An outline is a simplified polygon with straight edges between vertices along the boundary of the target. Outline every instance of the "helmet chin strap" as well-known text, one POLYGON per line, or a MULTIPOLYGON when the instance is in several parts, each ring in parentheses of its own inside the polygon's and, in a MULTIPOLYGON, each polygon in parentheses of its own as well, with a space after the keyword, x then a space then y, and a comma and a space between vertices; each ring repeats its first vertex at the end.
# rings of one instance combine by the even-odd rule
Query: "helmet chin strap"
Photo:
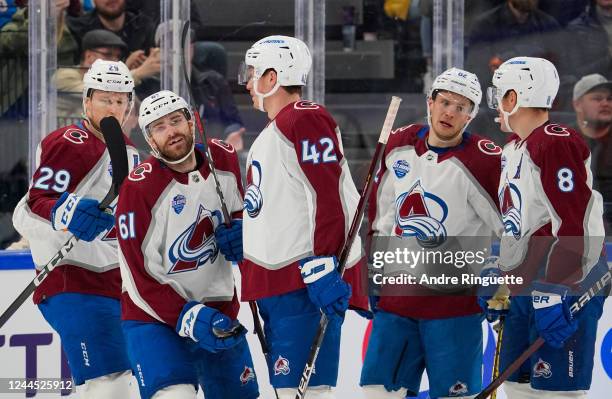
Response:
MULTIPOLYGON (((501 118, 505 128, 508 132, 514 132, 509 123, 509 117, 517 112, 519 108, 519 104, 517 101, 517 103, 511 112, 504 111, 503 108, 500 108, 500 112, 504 116, 501 118)), ((500 119, 495 117, 496 121, 500 119)))
POLYGON ((262 112, 267 112, 264 108, 264 99, 276 93, 280 86, 278 79, 274 87, 267 93, 263 94, 259 92, 258 87, 258 79, 253 78, 253 87, 257 97, 257 109, 261 111, 262 112))

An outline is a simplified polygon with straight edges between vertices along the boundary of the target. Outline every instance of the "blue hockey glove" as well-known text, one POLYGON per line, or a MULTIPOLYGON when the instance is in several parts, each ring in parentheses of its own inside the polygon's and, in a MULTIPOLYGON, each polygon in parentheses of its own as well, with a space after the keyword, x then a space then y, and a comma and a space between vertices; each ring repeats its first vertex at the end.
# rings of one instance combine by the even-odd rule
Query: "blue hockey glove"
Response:
POLYGON ((305 258, 299 262, 302 278, 307 287, 310 300, 329 317, 338 316, 343 317, 348 307, 351 294, 351 287, 341 277, 337 270, 337 260, 335 256, 327 257, 322 256, 305 258))
POLYGON ((567 296, 568 288, 562 285, 557 285, 537 282, 533 284, 535 289, 532 293, 532 300, 535 311, 535 321, 536 327, 539 333, 549 345, 555 348, 562 348, 565 341, 575 333, 578 328, 578 322, 572 316, 570 312, 569 300, 567 296))
POLYGON ((99 202, 96 200, 82 197, 64 192, 56 202, 51 213, 51 221, 52 225, 55 230, 68 230, 79 239, 89 242, 93 240, 103 231, 110 229, 114 223, 114 216, 105 212, 99 208, 99 202))
POLYGON ((243 260, 243 251, 242 228, 242 219, 234 219, 229 227, 222 223, 215 231, 215 237, 220 251, 228 261, 239 262, 243 260))
POLYGON ((240 324, 237 320, 233 321, 228 317, 214 308, 208 307, 196 301, 193 301, 186 304, 179 316, 176 328, 177 333, 183 337, 188 337, 198 343, 200 347, 210 352, 214 353, 234 347, 243 341, 247 332, 246 328, 240 324))
MULTIPOLYGON (((482 285, 477 289, 478 303, 483 310, 488 321, 493 322, 499 318, 499 317, 508 313, 510 304, 509 297, 510 292, 508 288, 505 284, 491 284, 487 285, 482 285)), ((490 257, 485 260, 485 265, 480 274, 480 277, 500 277, 502 274, 498 264, 498 257, 490 257)))

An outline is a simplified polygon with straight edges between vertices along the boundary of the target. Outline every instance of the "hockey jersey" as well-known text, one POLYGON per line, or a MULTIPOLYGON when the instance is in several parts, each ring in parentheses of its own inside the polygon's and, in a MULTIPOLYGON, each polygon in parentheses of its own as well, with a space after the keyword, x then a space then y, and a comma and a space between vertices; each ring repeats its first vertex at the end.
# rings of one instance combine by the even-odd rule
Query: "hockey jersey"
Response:
MULTIPOLYGON (((300 101, 286 105, 259 135, 251 147, 247 159, 247 187, 245 192, 244 227, 244 251, 245 261, 241 263, 242 283, 242 300, 251 300, 287 293, 304 287, 298 267, 298 261, 309 256, 338 256, 350 226, 359 197, 344 156, 339 128, 324 107, 308 101, 300 101)), ((357 293, 361 284, 360 267, 354 267, 362 259, 361 242, 357 236, 348 259, 345 278, 353 287, 353 294, 357 293)))
MULTIPOLYGON (((231 317, 237 317, 238 301, 231 302, 234 296, 234 283, 231 265, 219 251, 214 234, 215 228, 224 222, 221 206, 212 174, 201 150, 196 147, 197 169, 188 173, 180 173, 172 170, 159 160, 151 157, 137 167, 127 178, 121 189, 116 214, 116 225, 119 235, 119 261, 123 283, 122 306, 122 318, 127 320, 156 321, 166 323, 174 327, 184 305, 189 301, 195 300, 218 308, 231 317)), ((212 154, 220 184, 229 212, 235 217, 242 218, 242 187, 236 151, 232 146, 214 138, 208 144, 212 154)))
MULTIPOLYGON (((369 216, 370 224, 369 235, 373 241, 400 238, 400 247, 419 252, 422 247, 443 248, 446 244, 463 240, 470 248, 487 249, 491 247, 492 234, 501 236, 502 222, 497 208, 496 191, 499 179, 501 148, 489 140, 466 132, 459 145, 436 152, 428 147, 427 140, 430 128, 425 125, 409 125, 393 131, 389 138, 370 198, 369 216)), ((385 295, 385 286, 378 304, 380 309, 407 317, 433 319, 466 315, 481 312, 473 295, 453 296, 443 295, 434 287, 417 286, 408 288, 409 296, 399 296, 385 295)), ((396 275, 407 271, 392 263, 384 266, 383 275, 396 275)), ((418 264, 412 273, 422 275, 430 272, 429 265, 418 264)))
MULTIPOLYGON (((38 271, 51 259, 71 236, 71 232, 55 231, 50 221, 51 212, 57 200, 64 191, 101 201, 110 189, 112 182, 112 167, 105 143, 88 130, 81 123, 60 128, 46 136, 38 146, 36 157, 37 168, 34 174, 28 191, 15 208, 12 220, 17 231, 29 241, 33 259, 38 271)), ((35 291, 33 298, 35 303, 39 303, 46 297, 62 292, 73 292, 99 295, 120 298, 120 274, 118 269, 116 232, 114 228, 108 231, 103 232, 92 242, 79 241, 35 291)), ((124 137, 128 147, 128 165, 132 168, 139 163, 138 154, 127 137, 124 137)), ((110 206, 114 209, 116 200, 110 206)))
POLYGON ((524 141, 514 134, 502 152, 502 172, 498 192, 501 211, 505 228, 500 249, 500 265, 503 269, 521 275, 529 280, 542 279, 552 283, 572 286, 580 282, 597 263, 602 253, 604 243, 603 206, 602 196, 592 188, 593 178, 590 167, 590 152, 580 135, 568 127, 550 122, 546 122, 531 133, 524 141))

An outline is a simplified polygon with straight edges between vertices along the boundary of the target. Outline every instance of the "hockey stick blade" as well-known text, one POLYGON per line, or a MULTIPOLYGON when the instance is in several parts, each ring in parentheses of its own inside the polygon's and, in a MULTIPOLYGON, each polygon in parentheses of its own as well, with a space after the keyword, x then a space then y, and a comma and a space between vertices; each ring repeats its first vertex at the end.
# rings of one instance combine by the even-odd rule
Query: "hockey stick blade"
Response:
POLYGON ((121 126, 115 117, 110 116, 102 119, 100 123, 100 127, 106 143, 110 158, 112 167, 112 184, 111 188, 100 204, 100 209, 105 209, 118 196, 120 187, 129 171, 127 156, 127 151, 124 137, 121 126))
MULTIPOLYGON (((127 175, 129 170, 127 158, 127 151, 123 134, 121 127, 118 122, 114 117, 106 117, 101 120, 100 125, 109 154, 112 167, 112 182, 111 187, 106 195, 100 204, 100 209, 106 209, 113 201, 119 193, 120 186, 127 175)), ((72 235, 67 241, 20 294, 0 317, 0 328, 4 327, 3 326, 30 296, 62 259, 70 252, 79 239, 72 235)))
MULTIPOLYGON (((523 353, 500 374, 498 378, 494 379, 482 392, 475 397, 475 399, 486 399, 503 383, 534 353, 545 343, 544 339, 542 337, 538 337, 523 353)), ((570 308, 570 312, 572 316, 575 316, 577 312, 581 310, 586 304, 609 284, 612 280, 612 269, 608 268, 608 271, 600 278, 583 294, 579 298, 570 308)))
MULTIPOLYGON (((382 158, 387 141, 390 134, 400 106, 401 98, 393 96, 388 109, 370 167, 365 179, 364 186, 350 227, 344 244, 340 253, 338 271, 342 275, 343 275, 351 248, 359 229, 365 210, 366 204, 372 188, 371 181, 382 158)), ((308 384, 314 370, 314 366, 324 338, 330 320, 323 313, 320 319, 319 328, 311 346, 309 356, 303 371, 296 393, 295 399, 303 399, 306 395, 308 384)))

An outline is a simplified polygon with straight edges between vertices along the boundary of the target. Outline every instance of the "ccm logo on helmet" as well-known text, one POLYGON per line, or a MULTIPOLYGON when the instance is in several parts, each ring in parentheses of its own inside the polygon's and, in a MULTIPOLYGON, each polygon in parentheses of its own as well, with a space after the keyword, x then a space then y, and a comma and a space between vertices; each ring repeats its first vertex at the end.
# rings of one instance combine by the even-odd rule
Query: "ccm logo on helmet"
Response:
POLYGON ((165 102, 163 103, 158 104, 154 106, 153 105, 153 109, 154 111, 159 109, 160 108, 161 108, 169 104, 169 102, 165 102))
POLYGON ((120 80, 109 79, 108 78, 107 83, 119 84, 124 83, 120 80))

